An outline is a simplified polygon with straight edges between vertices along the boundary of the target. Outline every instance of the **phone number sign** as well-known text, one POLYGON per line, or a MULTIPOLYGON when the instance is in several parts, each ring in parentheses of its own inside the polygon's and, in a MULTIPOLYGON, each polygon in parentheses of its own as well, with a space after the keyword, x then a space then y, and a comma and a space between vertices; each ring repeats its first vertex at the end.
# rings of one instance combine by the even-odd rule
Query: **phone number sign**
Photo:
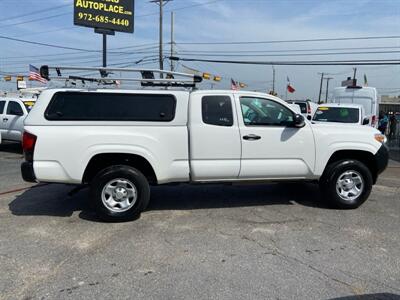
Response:
POLYGON ((74 0, 74 24, 80 26, 111 30, 115 31, 133 33, 134 29, 134 0, 74 0))

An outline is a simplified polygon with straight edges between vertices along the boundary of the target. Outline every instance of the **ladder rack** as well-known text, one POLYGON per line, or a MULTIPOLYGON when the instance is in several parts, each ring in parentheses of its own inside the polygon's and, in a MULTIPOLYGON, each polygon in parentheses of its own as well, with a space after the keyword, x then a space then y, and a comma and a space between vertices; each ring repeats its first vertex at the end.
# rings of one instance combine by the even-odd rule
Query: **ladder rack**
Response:
POLYGON ((43 65, 40 69, 40 75, 48 81, 55 80, 71 81, 92 82, 105 85, 110 85, 117 84, 117 82, 140 82, 142 87, 172 87, 195 88, 197 83, 202 82, 202 77, 192 74, 168 71, 156 69, 115 68, 99 67, 58 66, 53 66, 43 65), (100 77, 98 77, 71 75, 63 75, 63 73, 68 73, 68 71, 81 71, 98 72, 100 77), (140 73, 141 77, 140 78, 128 77, 122 77, 109 76, 115 74, 115 72, 134 74, 140 73), (166 78, 158 78, 160 79, 155 78, 155 74, 159 74, 161 77, 166 74, 166 78), (55 72, 54 76, 52 76, 51 71, 55 72))

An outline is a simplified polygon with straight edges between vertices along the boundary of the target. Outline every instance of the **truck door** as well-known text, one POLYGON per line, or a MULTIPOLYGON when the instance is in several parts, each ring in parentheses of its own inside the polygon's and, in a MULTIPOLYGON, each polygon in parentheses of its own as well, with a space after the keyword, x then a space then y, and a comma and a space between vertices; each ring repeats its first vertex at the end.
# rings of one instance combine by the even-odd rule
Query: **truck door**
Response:
POLYGON ((24 126, 23 122, 24 122, 25 115, 24 110, 18 102, 16 101, 9 100, 7 107, 6 112, 3 118, 3 125, 5 125, 5 137, 2 138, 15 141, 22 141, 22 134, 24 126))
POLYGON ((193 93, 190 100, 189 117, 190 157, 191 177, 192 181, 225 180, 237 179, 239 175, 241 154, 241 145, 240 136, 236 111, 233 95, 221 94, 211 94, 193 93))
POLYGON ((2 137, 2 139, 5 139, 6 129, 6 125, 8 120, 7 119, 5 115, 5 111, 7 102, 4 98, 4 100, 0 100, 0 133, 2 137))
POLYGON ((236 103, 241 105, 238 111, 239 115, 239 126, 241 134, 242 148, 242 154, 240 176, 241 179, 284 179, 288 178, 299 179, 307 178, 313 174, 315 159, 315 148, 313 135, 311 126, 307 121, 305 127, 301 128, 293 128, 294 113, 285 106, 278 102, 271 99, 256 97, 241 97, 237 96, 236 103))

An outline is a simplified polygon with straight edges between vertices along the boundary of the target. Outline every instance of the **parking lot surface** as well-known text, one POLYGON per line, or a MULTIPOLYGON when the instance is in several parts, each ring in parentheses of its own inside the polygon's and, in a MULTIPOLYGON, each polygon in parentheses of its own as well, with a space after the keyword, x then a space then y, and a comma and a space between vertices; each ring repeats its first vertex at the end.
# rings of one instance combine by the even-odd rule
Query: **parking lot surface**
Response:
POLYGON ((321 201, 317 186, 310 184, 277 184, 236 186, 222 185, 191 186, 183 185, 153 188, 150 206, 137 221, 117 224, 99 222, 89 210, 87 201, 88 191, 83 190, 73 195, 67 195, 74 187, 55 184, 32 186, 23 182, 19 173, 19 166, 22 156, 18 146, 0 144, 0 299, 117 299, 365 299, 400 299, 400 195, 400 163, 392 161, 374 189, 369 200, 358 210, 344 211, 330 209, 321 201))

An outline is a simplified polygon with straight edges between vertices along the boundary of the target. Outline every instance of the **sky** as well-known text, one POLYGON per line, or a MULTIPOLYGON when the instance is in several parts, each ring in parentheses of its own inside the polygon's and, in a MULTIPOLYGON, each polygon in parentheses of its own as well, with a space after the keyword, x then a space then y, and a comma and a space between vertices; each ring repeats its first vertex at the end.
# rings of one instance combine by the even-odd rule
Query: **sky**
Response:
MULTIPOLYGON (((175 11, 175 55, 181 57, 209 59, 267 61, 383 59, 400 59, 400 38, 384 39, 286 43, 281 41, 293 40, 381 36, 400 36, 400 0, 213 0, 173 0, 165 5, 164 26, 165 54, 170 55, 170 12, 175 11), (245 42, 241 44, 192 44, 190 43, 245 42), (282 42, 259 44, 247 42, 276 41, 282 42), (355 54, 350 52, 391 52, 355 54), (311 53, 321 55, 302 55, 311 53), (331 54, 340 52, 349 54, 331 54)), ((73 0, 0 0, 0 35, 20 39, 69 47, 96 50, 102 50, 101 36, 94 33, 92 29, 73 25, 73 0)), ((138 66, 152 68, 157 67, 158 19, 158 6, 148 0, 135 0, 135 30, 133 34, 119 33, 108 38, 108 64, 138 66)), ((0 39, 0 74, 28 74, 28 64, 38 66, 45 64, 101 66, 101 53, 59 49, 0 39)), ((340 86, 340 82, 353 74, 352 66, 276 66, 276 90, 284 99, 288 77, 297 92, 289 95, 290 99, 318 99, 321 71, 331 76, 330 87, 340 86)), ((213 85, 213 81, 206 81, 201 88, 230 88, 230 78, 245 83, 248 90, 268 91, 272 89, 272 66, 237 65, 199 62, 181 62, 177 67, 179 71, 187 71, 186 67, 224 77, 222 81, 213 85)), ((400 95, 400 65, 390 66, 359 66, 356 72, 360 83, 366 74, 369 86, 378 87, 380 94, 400 95)), ((0 89, 7 90, 15 89, 15 83, 0 82, 0 89)), ((326 84, 324 81, 323 98, 326 84)), ((167 59, 165 65, 170 66, 167 59)))

